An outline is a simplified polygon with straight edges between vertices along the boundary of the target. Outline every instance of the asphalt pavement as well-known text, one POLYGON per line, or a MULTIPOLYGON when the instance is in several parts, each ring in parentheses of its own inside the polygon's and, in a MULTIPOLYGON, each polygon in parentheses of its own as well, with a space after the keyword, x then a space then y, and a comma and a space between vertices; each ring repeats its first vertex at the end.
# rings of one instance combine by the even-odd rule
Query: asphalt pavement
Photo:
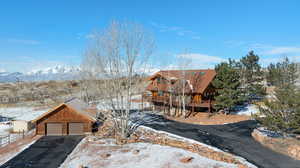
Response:
POLYGON ((224 151, 240 156, 244 158, 249 162, 261 168, 300 168, 300 161, 279 153, 273 151, 268 148, 263 146, 252 138, 251 134, 254 128, 258 126, 257 122, 253 120, 244 121, 237 123, 221 125, 197 125, 184 123, 168 120, 162 117, 155 116, 156 120, 153 124, 149 124, 145 125, 155 129, 164 131, 188 138, 216 147, 224 151))
POLYGON ((85 136, 44 136, 38 140, 32 145, 4 164, 0 168, 56 168, 60 166, 66 158, 83 138, 85 136))
MULTIPOLYGON (((177 122, 165 119, 161 116, 149 116, 154 118, 150 124, 143 124, 157 130, 161 130, 198 141, 218 148, 222 150, 242 157, 251 163, 261 168, 300 168, 300 161, 291 158, 287 156, 273 151, 268 148, 263 146, 252 138, 251 133, 258 125, 256 121, 250 120, 232 124, 218 125, 197 125, 177 122)), ((55 168, 59 167, 76 146, 80 142, 84 136, 44 136, 28 148, 4 164, 0 168, 55 168)))

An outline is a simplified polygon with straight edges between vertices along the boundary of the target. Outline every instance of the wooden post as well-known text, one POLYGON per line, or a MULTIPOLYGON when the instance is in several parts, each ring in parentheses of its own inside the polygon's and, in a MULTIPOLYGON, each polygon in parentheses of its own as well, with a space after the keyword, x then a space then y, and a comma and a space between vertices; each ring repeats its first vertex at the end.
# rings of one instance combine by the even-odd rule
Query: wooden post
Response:
POLYGON ((143 112, 144 108, 144 102, 143 99, 144 101, 143 96, 143 92, 142 94, 142 107, 141 108, 143 112))
POLYGON ((38 131, 37 125, 37 121, 35 124, 35 135, 37 135, 38 131))
POLYGON ((211 99, 209 99, 209 113, 211 113, 211 99))
POLYGON ((193 102, 192 109, 192 113, 193 115, 195 111, 194 106, 195 106, 193 102))

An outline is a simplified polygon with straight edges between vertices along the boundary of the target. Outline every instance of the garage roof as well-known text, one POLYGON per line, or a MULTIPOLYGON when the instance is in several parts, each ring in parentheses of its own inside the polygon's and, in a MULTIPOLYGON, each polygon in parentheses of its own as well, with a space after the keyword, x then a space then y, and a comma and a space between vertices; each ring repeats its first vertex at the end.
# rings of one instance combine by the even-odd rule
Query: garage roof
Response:
POLYGON ((72 109, 86 117, 90 119, 91 120, 95 121, 97 120, 96 113, 97 115, 97 111, 94 109, 90 109, 88 105, 79 99, 77 98, 72 98, 59 105, 53 109, 52 109, 38 117, 37 119, 33 120, 33 122, 35 122, 41 119, 47 115, 51 113, 57 109, 63 106, 66 106, 72 109))
POLYGON ((97 117, 96 116, 97 112, 96 114, 96 109, 92 109, 85 103, 79 99, 77 98, 73 98, 68 100, 63 103, 75 110, 79 112, 84 115, 89 116, 89 117, 94 119, 95 121, 97 117))

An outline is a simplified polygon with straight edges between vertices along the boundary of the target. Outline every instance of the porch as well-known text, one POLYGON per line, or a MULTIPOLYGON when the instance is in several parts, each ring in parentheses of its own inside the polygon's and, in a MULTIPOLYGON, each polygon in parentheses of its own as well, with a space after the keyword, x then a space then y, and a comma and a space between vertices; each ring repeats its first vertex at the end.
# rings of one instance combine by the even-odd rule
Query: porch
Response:
MULTIPOLYGON (((143 99, 146 101, 154 103, 156 105, 161 106, 170 107, 170 104, 172 104, 172 107, 179 108, 183 107, 182 106, 182 102, 179 100, 175 98, 172 98, 172 100, 167 96, 143 96, 143 99)), ((186 101, 185 104, 186 109, 192 112, 193 112, 200 111, 196 109, 207 108, 210 113, 212 110, 212 105, 214 102, 213 100, 209 100, 206 99, 202 100, 198 101, 200 102, 186 101)))

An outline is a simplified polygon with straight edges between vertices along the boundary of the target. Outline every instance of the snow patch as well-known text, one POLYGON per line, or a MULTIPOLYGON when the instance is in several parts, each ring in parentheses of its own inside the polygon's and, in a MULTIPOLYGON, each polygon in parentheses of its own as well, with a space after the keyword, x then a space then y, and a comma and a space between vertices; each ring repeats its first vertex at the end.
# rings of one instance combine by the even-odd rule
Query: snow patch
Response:
MULTIPOLYGON (((208 144, 201 143, 195 140, 183 137, 167 132, 159 130, 156 130, 149 127, 144 126, 140 126, 141 128, 159 133, 165 134, 169 136, 170 138, 174 138, 178 140, 183 140, 181 141, 188 142, 194 144, 198 144, 202 146, 206 147, 213 150, 217 152, 221 152, 226 153, 226 152, 223 151, 215 147, 207 145, 208 144)), ((244 158, 238 156, 232 155, 230 154, 233 157, 238 160, 242 163, 246 165, 251 168, 257 168, 256 166, 250 163, 244 158)), ((228 154, 230 153, 227 153, 228 154)))
MULTIPOLYGON (((9 130, 13 127, 11 125, 5 122, 0 122, 0 139, 2 135, 3 136, 4 134, 4 136, 9 134, 9 130)), ((1 145, 1 141, 0 143, 1 145)))
POLYGON ((48 109, 38 110, 37 110, 32 107, 11 107, 9 108, 0 108, 0 116, 6 117, 9 118, 13 118, 15 120, 22 120, 29 121, 33 120, 38 117, 44 113, 48 111, 48 109))
POLYGON ((239 108, 238 109, 236 113, 236 114, 241 115, 246 115, 251 116, 251 115, 259 113, 259 109, 257 105, 252 104, 248 104, 250 105, 243 106, 239 108))
POLYGON ((194 167, 201 168, 211 168, 215 167, 224 168, 233 168, 237 167, 236 165, 210 159, 201 156, 195 153, 190 152, 185 150, 173 147, 157 145, 158 144, 138 143, 126 144, 122 146, 119 146, 115 144, 112 144, 113 140, 101 140, 101 148, 97 142, 93 143, 88 143, 85 138, 74 150, 60 167, 63 168, 68 168, 79 167, 80 165, 87 166, 90 168, 96 167, 111 168, 154 168, 162 168, 166 167, 179 168, 190 168, 194 167), (192 161, 188 163, 183 163, 179 160, 185 157, 193 157, 192 161), (110 156, 106 158, 101 158, 101 154, 110 154, 110 156), (132 151, 140 151, 136 154, 132 151), (125 150, 128 152, 121 152, 125 150))

